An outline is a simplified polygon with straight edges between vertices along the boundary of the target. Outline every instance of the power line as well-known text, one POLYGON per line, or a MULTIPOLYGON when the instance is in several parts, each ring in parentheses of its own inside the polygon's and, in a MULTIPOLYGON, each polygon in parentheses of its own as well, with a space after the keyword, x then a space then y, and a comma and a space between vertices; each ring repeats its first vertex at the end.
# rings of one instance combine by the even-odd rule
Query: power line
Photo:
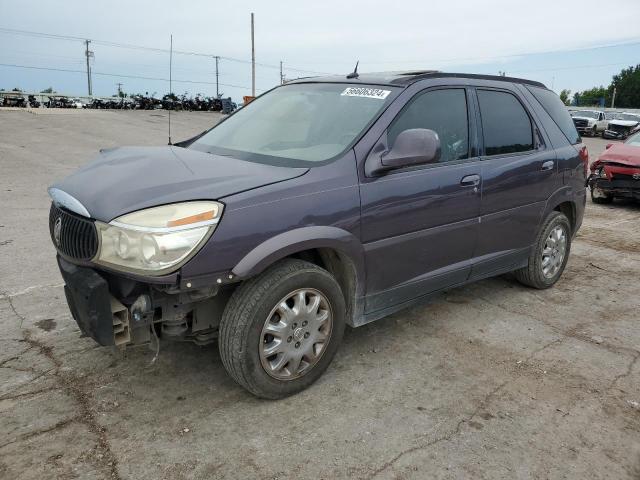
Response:
MULTIPOLYGON (((473 62, 502 59, 553 54, 582 51, 640 45, 640 38, 634 37, 623 41, 579 47, 572 47, 554 50, 525 52, 501 55, 482 57, 478 57, 454 58, 448 57, 440 59, 430 59, 429 62, 436 63, 450 63, 473 62)), ((363 63, 375 65, 376 64, 399 64, 404 63, 417 64, 424 63, 423 59, 418 60, 399 60, 363 61, 363 63)), ((340 64, 352 64, 352 61, 328 61, 324 62, 296 62, 303 65, 340 64)))
MULTIPOLYGON (((472 62, 492 60, 569 52, 601 49, 625 46, 631 46, 640 45, 640 39, 636 37, 625 40, 595 45, 543 51, 534 51, 492 56, 482 57, 431 59, 432 63, 450 63, 472 62)), ((0 27, 0 33, 4 33, 62 40, 85 42, 86 38, 73 36, 30 31, 0 27)), ((100 40, 92 40, 92 44, 113 47, 162 53, 169 53, 168 49, 157 48, 131 44, 100 40)), ((217 56, 221 59, 238 63, 251 64, 250 60, 192 51, 180 51, 174 50, 173 54, 207 57, 212 58, 217 56)), ((368 61, 362 63, 377 64, 423 63, 425 60, 394 60, 390 61, 368 61)), ((289 70, 304 73, 323 75, 328 75, 332 73, 285 66, 285 70, 289 70)), ((279 65, 255 62, 260 66, 279 70, 279 65)), ((337 61, 329 62, 303 62, 308 65, 346 63, 337 61)))
POLYGON ((621 62, 619 63, 597 64, 582 65, 567 67, 566 66, 545 68, 540 69, 526 70, 510 71, 510 73, 530 73, 551 71, 570 70, 576 69, 593 68, 629 65, 629 62, 621 62))
MULTIPOLYGON (((0 33, 38 37, 39 38, 46 38, 60 40, 85 42, 86 38, 72 36, 22 30, 0 27, 0 33)), ((170 50, 166 49, 117 42, 91 39, 91 43, 95 45, 144 51, 168 54, 170 50)), ((172 54, 179 55, 194 56, 212 58, 218 57, 220 59, 240 63, 251 64, 251 60, 247 60, 233 57, 224 56, 208 53, 180 50, 174 50, 172 54)), ((294 67, 287 67, 288 70, 297 71, 303 73, 307 73, 325 75, 330 73, 303 69, 299 69, 294 67)), ((279 65, 274 65, 256 62, 257 65, 267 68, 280 69, 279 65)))
MULTIPOLYGON (((79 73, 86 74, 86 71, 82 70, 65 69, 61 68, 47 67, 42 67, 26 65, 10 64, 0 63, 0 67, 4 67, 30 69, 50 71, 69 73, 79 73)), ((169 79, 165 78, 120 74, 104 72, 97 72, 92 70, 91 73, 93 75, 122 78, 160 81, 169 82, 169 79)), ((172 79, 173 82, 191 84, 215 85, 215 82, 209 82, 189 80, 180 80, 172 79)), ((236 88, 249 89, 251 88, 247 86, 223 83, 219 83, 218 85, 236 88)), ((262 89, 256 89, 260 91, 265 91, 262 89)))

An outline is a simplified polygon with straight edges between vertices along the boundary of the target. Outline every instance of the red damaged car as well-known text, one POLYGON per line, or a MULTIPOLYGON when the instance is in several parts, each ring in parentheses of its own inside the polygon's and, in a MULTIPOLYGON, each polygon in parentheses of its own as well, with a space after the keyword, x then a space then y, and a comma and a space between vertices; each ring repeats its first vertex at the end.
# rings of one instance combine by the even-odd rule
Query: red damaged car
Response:
POLYGON ((627 139, 624 143, 608 144, 605 151, 590 167, 591 173, 588 182, 591 192, 591 197, 594 203, 609 203, 613 201, 614 197, 640 199, 640 132, 627 139))

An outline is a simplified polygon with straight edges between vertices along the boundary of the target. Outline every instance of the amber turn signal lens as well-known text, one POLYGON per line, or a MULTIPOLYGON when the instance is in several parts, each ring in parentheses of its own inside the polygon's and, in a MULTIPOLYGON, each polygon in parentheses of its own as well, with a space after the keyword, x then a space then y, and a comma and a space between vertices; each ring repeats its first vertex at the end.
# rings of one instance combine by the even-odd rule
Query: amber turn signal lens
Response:
POLYGON ((214 219, 216 211, 212 210, 210 211, 204 212, 194 215, 174 220, 169 221, 167 224, 168 227, 182 226, 214 219))

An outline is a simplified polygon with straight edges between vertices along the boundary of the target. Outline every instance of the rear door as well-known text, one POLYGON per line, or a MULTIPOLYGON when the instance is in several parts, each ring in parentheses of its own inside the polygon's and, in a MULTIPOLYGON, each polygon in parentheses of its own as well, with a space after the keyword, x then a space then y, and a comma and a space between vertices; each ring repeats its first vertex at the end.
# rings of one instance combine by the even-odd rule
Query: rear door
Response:
POLYGON ((474 114, 469 112, 469 91, 463 87, 430 89, 417 93, 393 120, 385 133, 390 148, 400 132, 413 128, 427 128, 435 131, 440 136, 442 153, 438 162, 418 167, 396 170, 377 177, 364 177, 361 182, 361 228, 367 267, 367 296, 365 309, 369 313, 379 311, 442 288, 464 282, 470 274, 470 264, 477 236, 478 216, 480 212, 480 167, 473 124, 474 114))
POLYGON ((558 168, 554 151, 545 139, 542 129, 538 126, 534 116, 516 92, 509 89, 485 88, 478 87, 475 91, 478 110, 482 147, 482 195, 478 245, 474 255, 474 264, 471 277, 475 279, 484 277, 506 269, 519 267, 527 259, 529 248, 534 242, 540 220, 548 198, 562 182, 558 175, 558 168))

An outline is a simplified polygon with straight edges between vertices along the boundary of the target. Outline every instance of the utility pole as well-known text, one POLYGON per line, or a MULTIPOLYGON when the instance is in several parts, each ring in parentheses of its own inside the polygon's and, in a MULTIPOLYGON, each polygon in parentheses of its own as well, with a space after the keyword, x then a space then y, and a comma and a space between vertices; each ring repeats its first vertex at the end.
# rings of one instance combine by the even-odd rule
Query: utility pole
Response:
POLYGON ((252 97, 255 97, 255 55, 254 32, 254 14, 252 11, 251 16, 251 41, 252 63, 252 97))
POLYGON ((613 93, 612 97, 611 108, 614 108, 615 102, 616 93, 617 93, 616 87, 614 87, 613 93))
POLYGON ((283 63, 284 62, 280 61, 280 82, 282 86, 284 84, 283 67, 283 63))
POLYGON ((89 49, 90 40, 85 40, 86 50, 85 48, 86 64, 87 71, 88 91, 88 95, 92 97, 92 83, 91 78, 90 61, 90 57, 94 57, 94 53, 91 51, 89 49))
POLYGON ((219 74, 218 66, 219 60, 219 56, 215 56, 215 60, 216 76, 216 98, 220 97, 219 96, 219 82, 218 84, 219 74))

